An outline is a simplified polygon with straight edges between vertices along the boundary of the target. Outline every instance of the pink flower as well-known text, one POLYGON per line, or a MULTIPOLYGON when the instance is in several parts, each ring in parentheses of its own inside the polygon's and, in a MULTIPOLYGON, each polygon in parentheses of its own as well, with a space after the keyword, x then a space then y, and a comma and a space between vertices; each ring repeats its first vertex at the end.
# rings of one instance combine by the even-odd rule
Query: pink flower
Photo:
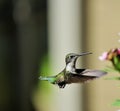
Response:
POLYGON ((117 52, 120 56, 120 48, 119 49, 118 47, 117 52))
POLYGON ((107 60, 108 52, 104 52, 100 57, 99 55, 99 60, 103 61, 106 60, 107 60))

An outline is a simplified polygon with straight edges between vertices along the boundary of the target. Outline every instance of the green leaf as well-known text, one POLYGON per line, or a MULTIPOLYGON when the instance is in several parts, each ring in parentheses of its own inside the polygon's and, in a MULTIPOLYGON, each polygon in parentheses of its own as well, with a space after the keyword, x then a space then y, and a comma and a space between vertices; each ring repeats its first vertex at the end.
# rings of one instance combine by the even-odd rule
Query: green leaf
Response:
POLYGON ((114 64, 118 64, 119 63, 119 59, 116 55, 113 59, 114 60, 114 64))
POLYGON ((120 99, 118 99, 111 105, 116 106, 120 106, 120 99))
POLYGON ((114 67, 106 66, 106 69, 105 67, 103 71, 110 72, 118 72, 114 67))
POLYGON ((120 80, 120 77, 110 77, 108 78, 104 78, 107 80, 120 80))
POLYGON ((116 55, 113 59, 113 64, 116 70, 120 72, 120 58, 117 56, 116 55))

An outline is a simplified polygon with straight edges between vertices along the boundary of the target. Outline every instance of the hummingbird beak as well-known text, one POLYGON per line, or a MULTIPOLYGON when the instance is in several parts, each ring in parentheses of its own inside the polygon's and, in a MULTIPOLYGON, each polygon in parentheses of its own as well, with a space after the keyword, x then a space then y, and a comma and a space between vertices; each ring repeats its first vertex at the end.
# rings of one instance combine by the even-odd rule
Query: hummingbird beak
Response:
POLYGON ((90 52, 87 52, 79 54, 76 55, 77 57, 86 55, 91 54, 93 53, 90 52))

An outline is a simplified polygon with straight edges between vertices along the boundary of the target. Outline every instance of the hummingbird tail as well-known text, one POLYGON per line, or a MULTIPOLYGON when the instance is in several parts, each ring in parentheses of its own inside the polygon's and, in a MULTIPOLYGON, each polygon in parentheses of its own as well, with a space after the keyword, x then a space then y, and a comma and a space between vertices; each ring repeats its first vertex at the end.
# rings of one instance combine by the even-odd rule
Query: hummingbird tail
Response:
POLYGON ((54 76, 52 77, 44 77, 40 76, 39 79, 45 81, 49 81, 50 83, 54 83, 55 79, 56 80, 54 76))
POLYGON ((45 77, 40 76, 39 79, 44 81, 48 81, 48 79, 49 78, 45 77))

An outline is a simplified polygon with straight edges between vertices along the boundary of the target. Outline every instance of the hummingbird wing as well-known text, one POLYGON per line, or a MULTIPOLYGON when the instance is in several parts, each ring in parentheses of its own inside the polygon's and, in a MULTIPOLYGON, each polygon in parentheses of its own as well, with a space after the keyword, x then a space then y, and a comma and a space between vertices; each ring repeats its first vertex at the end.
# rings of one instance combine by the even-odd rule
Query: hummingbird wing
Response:
POLYGON ((84 83, 89 81, 100 77, 106 74, 106 72, 100 70, 96 70, 84 69, 80 70, 82 69, 77 69, 76 68, 77 72, 76 74, 69 74, 71 75, 68 80, 67 82, 69 83, 67 84, 72 83, 84 83))
MULTIPOLYGON (((98 78, 108 73, 106 72, 101 70, 97 70, 85 69, 85 70, 77 74, 79 74, 85 76, 89 76, 93 77, 93 76, 97 78, 98 78)), ((78 70, 79 70, 79 69, 78 68, 78 70)))

